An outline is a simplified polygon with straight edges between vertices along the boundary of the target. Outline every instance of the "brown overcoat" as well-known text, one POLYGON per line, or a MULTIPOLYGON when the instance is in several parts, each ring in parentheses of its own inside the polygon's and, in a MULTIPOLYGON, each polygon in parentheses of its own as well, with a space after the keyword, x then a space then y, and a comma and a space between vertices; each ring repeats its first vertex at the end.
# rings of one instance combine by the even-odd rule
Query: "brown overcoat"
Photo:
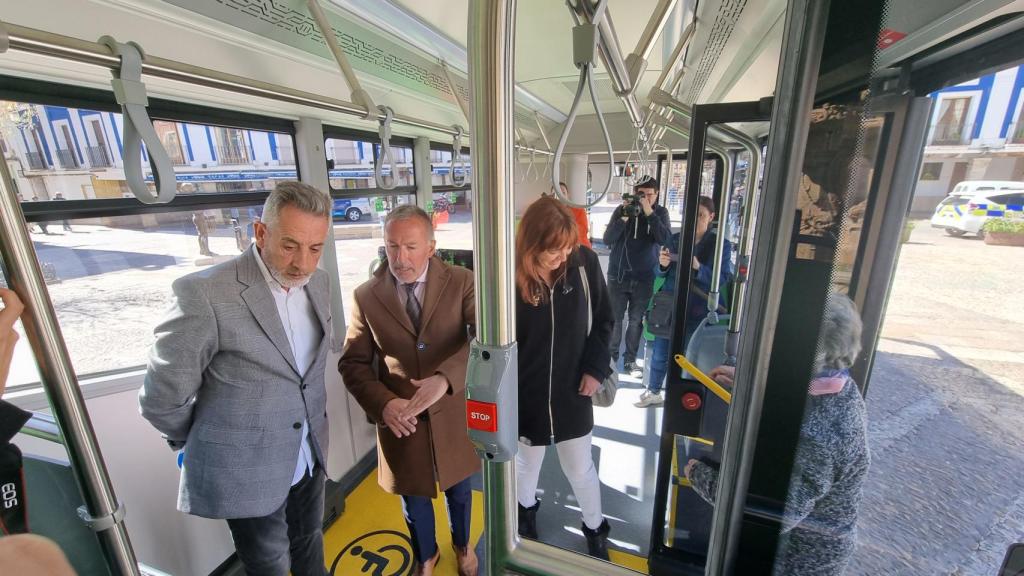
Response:
POLYGON ((469 345, 467 326, 475 325, 475 297, 472 273, 465 268, 448 265, 435 256, 429 263, 422 305, 420 334, 416 333, 398 297, 395 278, 384 264, 371 279, 355 289, 353 309, 339 368, 344 384, 377 426, 378 464, 378 482, 385 491, 396 494, 435 497, 438 483, 442 491, 480 470, 480 460, 467 437, 465 384, 469 345), (444 375, 450 384, 449 392, 420 416, 414 435, 398 439, 383 423, 383 407, 394 398, 411 398, 417 389, 409 380, 426 378, 437 373, 444 375))

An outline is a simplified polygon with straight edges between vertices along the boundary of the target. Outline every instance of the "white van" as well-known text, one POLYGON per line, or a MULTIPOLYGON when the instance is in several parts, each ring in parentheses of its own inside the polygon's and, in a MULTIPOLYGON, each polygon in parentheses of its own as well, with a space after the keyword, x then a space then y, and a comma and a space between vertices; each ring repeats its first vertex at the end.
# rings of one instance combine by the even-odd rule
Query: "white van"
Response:
POLYGON ((990 217, 1022 217, 1024 200, 1024 182, 1004 181, 978 181, 964 181, 956 185, 950 194, 936 208, 931 221, 932 227, 945 229, 948 234, 955 236, 962 236, 968 233, 983 235, 982 226, 990 217))

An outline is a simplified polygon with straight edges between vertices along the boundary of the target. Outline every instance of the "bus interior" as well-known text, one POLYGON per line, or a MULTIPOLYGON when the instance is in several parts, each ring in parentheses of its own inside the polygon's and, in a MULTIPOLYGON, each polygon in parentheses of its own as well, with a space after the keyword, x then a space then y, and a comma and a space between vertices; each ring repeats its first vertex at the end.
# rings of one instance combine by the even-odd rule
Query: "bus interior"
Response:
MULTIPOLYGON (((512 255, 516 218, 537 198, 550 193, 587 210, 590 238, 605 267, 609 260, 601 234, 623 195, 648 178, 657 178, 683 261, 693 254, 699 197, 714 199, 717 238, 732 243, 731 281, 711 289, 724 295, 725 311, 712 310, 692 338, 675 322, 663 406, 644 411, 633 406, 646 382, 619 366, 619 392, 613 406, 595 409, 594 449, 610 531, 610 563, 588 556, 578 528, 579 508, 551 450, 542 466, 542 535, 537 541, 517 536, 514 460, 497 438, 474 482, 474 540, 484 574, 771 574, 775 563, 826 302, 833 291, 848 295, 862 315, 863 349, 848 373, 869 399, 875 357, 933 105, 930 93, 1024 61, 1024 0, 787 0, 0 0, 0 248, 4 282, 29 302, 4 399, 35 413, 15 442, 25 455, 32 528, 58 542, 79 574, 241 574, 226 524, 177 512, 178 467, 159 434, 139 415, 138 398, 155 323, 169 304, 174 279, 229 259, 247 249, 264 201, 276 182, 297 179, 331 192, 335 216, 321 266, 331 276, 332 349, 326 376, 331 443, 324 525, 327 569, 334 575, 410 573, 400 503, 376 488, 376 428, 346 391, 336 369, 355 290, 382 261, 382 218, 397 205, 414 204, 431 213, 442 258, 475 270, 479 344, 500 349, 515 345, 512 255), (695 453, 717 462, 720 478, 714 507, 697 498, 681 469, 695 453), (735 386, 722 396, 673 359, 679 353, 705 373, 722 364, 736 366, 735 386), (142 120, 127 116, 118 80, 143 81, 142 120), (377 568, 354 550, 393 551, 377 568), (125 143, 141 124, 142 155, 125 143)), ((898 540, 873 554, 905 557, 914 544, 898 540)), ((677 318, 693 287, 682 277, 674 297, 677 318)), ((470 398, 491 394, 494 382, 468 382, 470 398)), ((515 406, 497 403, 501 420, 516 419, 515 406)), ((922 560, 914 573, 947 573, 922 560)), ((441 573, 455 573, 453 560, 442 555, 441 573)), ((864 562, 846 573, 873 574, 864 562)))

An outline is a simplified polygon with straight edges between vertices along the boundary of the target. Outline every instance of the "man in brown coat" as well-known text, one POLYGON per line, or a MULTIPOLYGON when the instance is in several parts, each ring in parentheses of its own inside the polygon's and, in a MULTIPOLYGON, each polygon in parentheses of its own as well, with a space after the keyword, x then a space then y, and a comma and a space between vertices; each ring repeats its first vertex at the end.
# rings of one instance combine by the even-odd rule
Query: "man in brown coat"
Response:
POLYGON ((448 265, 434 256, 435 246, 430 218, 423 210, 408 204, 393 210, 385 219, 386 265, 382 265, 372 278, 355 290, 352 317, 339 367, 345 385, 377 426, 379 483, 386 492, 402 495, 404 515, 412 537, 415 562, 414 575, 432 575, 441 554, 435 540, 433 500, 439 487, 445 492, 460 576, 476 576, 478 562, 469 541, 472 496, 469 478, 481 467, 467 435, 465 383, 469 346, 467 327, 475 325, 475 297, 472 274, 464 268, 448 265))

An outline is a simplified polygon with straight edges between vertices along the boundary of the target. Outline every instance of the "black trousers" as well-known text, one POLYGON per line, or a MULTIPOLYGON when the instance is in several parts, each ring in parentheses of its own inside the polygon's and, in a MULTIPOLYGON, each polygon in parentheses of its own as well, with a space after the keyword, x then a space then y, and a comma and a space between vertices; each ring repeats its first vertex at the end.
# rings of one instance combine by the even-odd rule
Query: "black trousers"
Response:
POLYGON ((315 466, 312 476, 308 474, 298 483, 291 488, 286 500, 278 510, 264 517, 236 519, 227 520, 239 558, 242 562, 247 576, 288 576, 289 570, 293 576, 326 576, 322 528, 324 508, 324 495, 325 475, 319 463, 315 466))
MULTIPOLYGON (((413 544, 413 551, 416 560, 422 563, 430 560, 437 551, 434 511, 432 499, 420 496, 402 496, 404 514, 413 544)), ((472 498, 471 476, 445 490, 452 540, 455 546, 464 547, 469 543, 472 498)))
POLYGON ((643 330, 642 321, 653 293, 653 277, 646 280, 625 280, 620 282, 612 278, 608 278, 608 287, 615 321, 610 343, 610 352, 613 360, 618 360, 623 328, 623 317, 627 316, 625 334, 625 347, 623 358, 625 364, 635 363, 643 330))

